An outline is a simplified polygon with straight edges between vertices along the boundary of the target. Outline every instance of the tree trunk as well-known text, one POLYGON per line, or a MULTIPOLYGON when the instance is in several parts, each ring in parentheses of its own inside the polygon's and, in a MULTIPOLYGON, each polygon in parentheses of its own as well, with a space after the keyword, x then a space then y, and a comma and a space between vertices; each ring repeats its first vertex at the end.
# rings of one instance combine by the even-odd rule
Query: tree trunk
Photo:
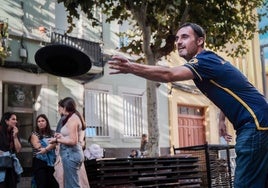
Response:
MULTIPOLYGON (((149 156, 152 157, 157 157, 160 155, 159 142, 159 129, 158 125, 157 104, 157 99, 156 86, 155 82, 154 82, 147 80, 147 104, 148 112, 147 110, 148 124, 148 148, 149 156)), ((142 46, 145 57, 145 60, 146 64, 151 65, 155 65, 156 62, 155 57, 151 48, 150 43, 152 34, 150 25, 146 24, 146 19, 143 19, 146 17, 147 7, 147 3, 146 3, 142 5, 137 10, 135 4, 132 4, 133 8, 132 7, 131 11, 134 17, 137 21, 139 26, 142 31, 143 41, 142 46)))
POLYGON ((155 82, 147 80, 147 104, 148 112, 147 110, 148 122, 148 147, 149 151, 148 152, 150 157, 157 157, 160 155, 159 142, 159 129, 158 125, 157 100, 156 86, 155 82))

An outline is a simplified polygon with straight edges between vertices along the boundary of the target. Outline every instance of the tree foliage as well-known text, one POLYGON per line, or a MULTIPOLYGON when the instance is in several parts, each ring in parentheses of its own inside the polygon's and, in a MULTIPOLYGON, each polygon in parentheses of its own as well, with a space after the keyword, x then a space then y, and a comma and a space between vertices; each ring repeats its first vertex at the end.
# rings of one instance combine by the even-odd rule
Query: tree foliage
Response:
POLYGON ((8 43, 9 32, 8 34, 8 23, 5 21, 0 21, 0 64, 3 64, 5 59, 11 55, 11 51, 8 43))
POLYGON ((252 39, 255 32, 266 32, 267 26, 262 31, 258 31, 257 20, 267 16, 266 12, 260 14, 256 14, 256 8, 262 6, 267 6, 267 2, 260 0, 229 0, 225 1, 219 0, 190 0, 186 1, 180 0, 169 1, 161 0, 101 0, 97 1, 89 0, 58 0, 59 3, 63 2, 69 14, 68 18, 71 28, 75 26, 72 21, 72 17, 79 18, 79 13, 80 9, 87 15, 88 19, 92 20, 93 26, 101 23, 95 18, 92 10, 98 6, 107 16, 107 22, 117 20, 119 24, 126 20, 132 23, 133 29, 131 33, 128 33, 130 39, 136 39, 129 42, 128 46, 122 48, 136 54, 144 53, 148 55, 146 51, 156 60, 170 53, 174 48, 174 36, 179 26, 185 22, 194 22, 203 26, 207 33, 207 45, 210 49, 217 50, 225 50, 228 55, 235 56, 244 55, 247 51, 246 41, 252 39), (235 44, 231 49, 229 44, 235 44), (229 48, 226 51, 226 44, 229 48))

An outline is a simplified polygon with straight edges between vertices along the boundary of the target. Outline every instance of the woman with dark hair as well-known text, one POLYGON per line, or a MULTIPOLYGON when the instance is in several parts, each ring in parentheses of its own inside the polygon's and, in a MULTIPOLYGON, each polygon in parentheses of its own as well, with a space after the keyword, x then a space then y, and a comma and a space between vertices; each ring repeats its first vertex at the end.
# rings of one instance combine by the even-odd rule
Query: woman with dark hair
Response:
POLYGON ((83 137, 84 139, 84 132, 86 125, 84 120, 81 114, 77 111, 76 106, 74 99, 70 97, 67 97, 62 100, 63 114, 67 117, 63 120, 62 125, 61 132, 55 134, 55 138, 50 139, 50 143, 60 143, 60 155, 62 162, 63 168, 63 172, 64 188, 77 188, 81 187, 79 180, 80 172, 84 159, 83 148, 84 142, 83 137))
MULTIPOLYGON (((11 112, 8 112, 4 113, 1 119, 0 126, 0 155, 2 155, 7 152, 10 152, 14 157, 16 153, 19 153, 22 147, 18 135, 19 130, 17 126, 17 117, 15 113, 11 112)), ((16 172, 16 168, 14 166, 10 168, 1 169, 0 182, 0 188, 16 188, 19 180, 19 175, 21 175, 16 172)))
POLYGON ((48 143, 48 139, 54 137, 54 131, 51 130, 50 124, 48 119, 46 115, 45 114, 41 114, 37 116, 36 120, 36 124, 35 131, 34 130, 29 138, 29 142, 31 143, 33 151, 33 169, 34 179, 38 188, 58 188, 58 184, 55 179, 53 175, 54 171, 54 165, 56 157, 55 152, 55 144, 50 144, 48 143))

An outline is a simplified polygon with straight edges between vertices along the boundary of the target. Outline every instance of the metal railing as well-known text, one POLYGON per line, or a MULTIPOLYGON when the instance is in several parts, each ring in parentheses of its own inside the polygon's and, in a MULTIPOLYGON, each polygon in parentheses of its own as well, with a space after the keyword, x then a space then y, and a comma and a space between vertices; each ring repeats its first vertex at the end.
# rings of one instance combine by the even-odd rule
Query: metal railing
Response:
POLYGON ((93 65, 99 67, 103 67, 103 59, 100 43, 93 42, 82 39, 77 38, 64 35, 58 33, 52 32, 51 35, 51 43, 54 44, 58 43, 59 44, 63 44, 68 45, 80 50, 90 57, 90 61, 91 60, 93 65))

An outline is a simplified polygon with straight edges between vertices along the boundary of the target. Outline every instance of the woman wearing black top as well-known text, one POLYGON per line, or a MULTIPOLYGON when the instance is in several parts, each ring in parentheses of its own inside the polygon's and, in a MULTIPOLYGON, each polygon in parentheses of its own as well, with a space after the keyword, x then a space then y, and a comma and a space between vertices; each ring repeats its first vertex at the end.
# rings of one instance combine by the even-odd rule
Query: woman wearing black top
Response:
MULTIPOLYGON (((20 152, 21 148, 21 144, 18 135, 19 130, 17 127, 17 118, 15 113, 11 112, 8 112, 4 113, 1 119, 0 126, 0 154, 3 152, 8 152, 8 151, 12 154, 20 152)), ((1 169, 2 172, 3 170, 5 174, 4 181, 0 182, 0 188, 16 188, 19 178, 19 176, 15 171, 14 167, 10 168, 1 169)))

